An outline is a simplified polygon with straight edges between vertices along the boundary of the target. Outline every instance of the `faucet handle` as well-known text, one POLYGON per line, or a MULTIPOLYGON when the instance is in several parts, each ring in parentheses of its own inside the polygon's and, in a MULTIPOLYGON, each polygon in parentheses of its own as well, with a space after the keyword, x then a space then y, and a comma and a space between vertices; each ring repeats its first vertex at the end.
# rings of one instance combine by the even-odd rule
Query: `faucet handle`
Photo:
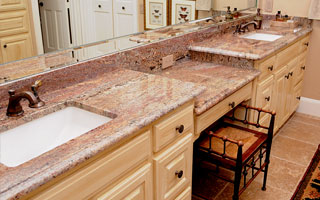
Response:
POLYGON ((8 91, 8 92, 10 96, 11 97, 15 95, 15 90, 12 89, 8 91))

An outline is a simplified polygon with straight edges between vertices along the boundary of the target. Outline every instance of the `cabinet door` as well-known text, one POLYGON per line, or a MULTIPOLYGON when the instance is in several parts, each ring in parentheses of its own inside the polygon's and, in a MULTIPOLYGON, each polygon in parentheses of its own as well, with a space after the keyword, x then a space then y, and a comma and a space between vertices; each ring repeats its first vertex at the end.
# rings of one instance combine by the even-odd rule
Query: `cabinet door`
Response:
MULTIPOLYGON (((118 37, 127 35, 138 32, 138 27, 137 6, 137 1, 135 0, 114 0, 114 31, 115 37, 118 37)), ((117 40, 117 48, 122 49, 128 48, 137 45, 137 43, 129 40, 129 37, 125 37, 117 40)))
POLYGON ((148 200, 153 198, 153 194, 152 192, 153 188, 152 177, 152 173, 151 164, 147 164, 118 184, 111 189, 106 192, 104 192, 97 197, 92 199, 103 200, 118 200, 122 199, 129 200, 148 200))
POLYGON ((33 55, 33 49, 30 34, 19 34, 21 35, 16 35, 9 37, 5 37, 0 39, 0 45, 2 57, 2 62, 6 63, 7 62, 13 61, 29 57, 33 55))
POLYGON ((173 145, 158 156, 154 158, 155 172, 155 194, 156 200, 166 200, 173 199, 179 195, 186 187, 191 185, 192 173, 192 164, 193 144, 192 142, 193 134, 190 133, 182 139, 173 145))
POLYGON ((276 116, 275 131, 277 131, 281 126, 284 120, 285 110, 286 110, 285 106, 286 102, 287 92, 288 72, 289 74, 287 67, 285 66, 275 73, 275 80, 273 94, 274 99, 273 103, 273 107, 275 108, 277 114, 276 116))
MULTIPOLYGON (((95 33, 95 41, 98 41, 110 39, 114 37, 114 32, 113 25, 114 27, 113 16, 113 4, 112 0, 94 0, 93 3, 93 10, 95 33)), ((97 47, 97 55, 102 55, 115 50, 115 44, 112 40, 111 42, 105 43, 102 44, 97 47)))
POLYGON ((292 101, 292 112, 294 112, 298 107, 300 103, 302 88, 302 81, 300 81, 294 88, 294 93, 292 101))

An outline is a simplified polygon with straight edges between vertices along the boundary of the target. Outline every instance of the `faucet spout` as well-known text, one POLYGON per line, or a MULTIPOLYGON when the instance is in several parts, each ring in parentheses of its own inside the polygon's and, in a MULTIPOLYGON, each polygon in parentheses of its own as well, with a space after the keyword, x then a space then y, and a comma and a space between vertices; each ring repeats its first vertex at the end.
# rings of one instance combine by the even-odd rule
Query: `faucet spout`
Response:
POLYGON ((27 99, 29 102, 29 107, 33 108, 37 108, 43 106, 44 106, 44 102, 39 102, 37 98, 32 92, 26 91, 21 92, 17 94, 15 94, 15 90, 9 90, 9 96, 10 94, 9 102, 7 110, 7 116, 13 117, 22 115, 24 112, 20 103, 21 100, 23 99, 27 99))

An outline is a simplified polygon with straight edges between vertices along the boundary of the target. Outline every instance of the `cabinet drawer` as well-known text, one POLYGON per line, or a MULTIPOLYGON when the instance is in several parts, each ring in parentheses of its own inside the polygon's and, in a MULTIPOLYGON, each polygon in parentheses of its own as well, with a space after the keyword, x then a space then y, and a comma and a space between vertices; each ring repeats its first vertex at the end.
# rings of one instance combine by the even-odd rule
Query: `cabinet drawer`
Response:
POLYGON ((307 36, 300 41, 300 53, 305 52, 303 51, 307 51, 309 44, 310 36, 307 36))
POLYGON ((22 33, 28 32, 29 28, 28 19, 28 14, 26 10, 21 10, 19 11, 3 13, 0 13, 0 37, 5 36, 9 36, 17 34, 22 33))
POLYGON ((94 198, 92 199, 103 200, 117 200, 121 199, 132 200, 148 200, 153 198, 153 190, 152 173, 151 164, 147 164, 134 173, 124 180, 122 181, 111 189, 98 195, 94 198))
POLYGON ((271 73, 274 71, 276 59, 276 56, 272 56, 272 57, 259 64, 258 68, 261 72, 261 73, 258 79, 260 81, 262 81, 267 77, 273 74, 271 73))
POLYGON ((181 193, 177 198, 174 199, 176 200, 191 200, 192 198, 191 187, 189 187, 181 193))
POLYGON ((97 12, 105 12, 109 13, 110 11, 112 14, 112 0, 94 0, 93 3, 93 10, 97 12))
POLYGON ((191 185, 192 173, 192 163, 193 145, 192 140, 194 136, 190 133, 169 148, 161 154, 154 158, 155 174, 155 194, 156 200, 164 200, 173 199, 179 195, 183 190, 185 188, 191 185))
POLYGON ((285 65, 286 65, 293 59, 298 55, 300 47, 300 42, 297 42, 295 43, 289 47, 285 49, 277 54, 277 59, 276 70, 278 70, 285 65))
POLYGON ((297 76, 296 77, 294 80, 294 85, 296 85, 301 81, 302 81, 304 74, 304 73, 306 69, 306 57, 307 53, 305 50, 298 58, 299 62, 300 61, 297 67, 295 68, 295 72, 297 76))
POLYGON ((196 117, 196 134, 199 134, 208 127, 212 124, 231 110, 233 108, 229 105, 234 102, 235 106, 248 99, 251 98, 252 92, 252 82, 251 82, 236 92, 219 103, 213 107, 209 110, 199 116, 196 117))
POLYGON ((293 103, 292 108, 293 112, 297 109, 300 103, 301 96, 302 90, 302 81, 301 81, 295 86, 294 90, 293 103))
POLYGON ((132 0, 131 1, 125 0, 116 0, 115 3, 115 11, 116 13, 127 14, 133 14, 134 12, 134 4, 132 0))
POLYGON ((154 134, 154 151, 157 152, 174 140, 182 135, 184 135, 187 133, 193 132, 193 111, 194 105, 192 104, 186 108, 174 114, 162 121, 157 124, 153 126, 154 134))
POLYGON ((149 158, 151 152, 150 131, 147 131, 123 146, 115 150, 109 154, 80 169, 47 189, 39 194, 33 199, 69 199, 67 200, 75 199, 75 200, 88 198, 99 190, 107 186, 114 181, 119 178, 132 169, 149 158))

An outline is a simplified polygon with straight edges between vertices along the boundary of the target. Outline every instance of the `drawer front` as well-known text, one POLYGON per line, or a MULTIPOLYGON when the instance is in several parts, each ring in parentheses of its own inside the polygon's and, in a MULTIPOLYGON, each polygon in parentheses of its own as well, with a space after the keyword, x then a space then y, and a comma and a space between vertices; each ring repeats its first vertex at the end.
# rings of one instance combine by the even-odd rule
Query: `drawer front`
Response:
POLYGON ((21 10, 19 11, 12 12, 6 13, 0 13, 0 37, 3 36, 10 36, 15 34, 24 33, 29 31, 28 16, 28 14, 26 10, 21 10))
POLYGON ((176 200, 191 200, 192 198, 191 187, 189 187, 181 193, 177 198, 174 199, 176 200))
POLYGON ((173 199, 179 195, 185 187, 191 186, 192 172, 192 163, 193 145, 192 141, 193 135, 189 134, 183 138, 169 148, 158 156, 154 158, 155 174, 155 192, 156 200, 164 200, 173 199))
POLYGON ((113 8, 112 7, 112 0, 94 0, 93 3, 93 10, 96 12, 108 12, 106 13, 112 12, 113 8))
POLYGON ((299 62, 300 61, 298 65, 295 69, 295 73, 297 74, 296 78, 294 80, 294 85, 296 85, 301 81, 302 81, 306 68, 306 59, 307 53, 305 50, 298 58, 299 62))
POLYGON ((302 81, 301 81, 295 86, 294 90, 294 94, 293 98, 295 99, 293 99, 292 110, 295 111, 297 109, 300 103, 301 96, 302 90, 302 81))
POLYGON ((63 179, 63 180, 45 190, 35 197, 34 199, 69 199, 67 200, 75 199, 75 200, 87 198, 102 188, 107 186, 114 181, 119 178, 132 169, 149 158, 151 154, 151 150, 150 131, 147 131, 123 146, 117 149, 108 155, 97 160, 63 179))
POLYGON ((196 134, 199 134, 208 127, 231 110, 233 108, 229 105, 234 103, 235 106, 248 99, 251 98, 252 92, 252 82, 251 82, 230 96, 213 107, 209 110, 199 116, 196 117, 196 134))
POLYGON ((272 56, 272 57, 263 62, 259 64, 258 68, 261 72, 261 73, 258 79, 259 81, 259 82, 264 80, 267 77, 271 75, 275 68, 276 56, 272 56))
POLYGON ((300 42, 297 42, 295 43, 289 47, 285 49, 277 54, 277 59, 276 70, 278 70, 282 67, 286 65, 293 59, 298 55, 300 47, 300 42))
POLYGON ((121 199, 132 200, 148 200, 153 198, 153 190, 152 173, 151 164, 147 164, 134 173, 124 180, 122 181, 111 189, 98 195, 94 198, 92 199, 103 200, 117 200, 121 199))
POLYGON ((115 12, 118 14, 133 14, 134 12, 134 6, 133 1, 123 0, 116 0, 115 3, 115 12))
POLYGON ((154 151, 157 152, 167 145, 172 142, 177 138, 188 133, 193 132, 193 113, 194 105, 192 104, 186 108, 174 114, 162 121, 157 124, 153 126, 154 134, 154 151))
POLYGON ((310 37, 309 35, 307 36, 300 41, 300 53, 305 52, 303 51, 307 51, 309 45, 310 37))

